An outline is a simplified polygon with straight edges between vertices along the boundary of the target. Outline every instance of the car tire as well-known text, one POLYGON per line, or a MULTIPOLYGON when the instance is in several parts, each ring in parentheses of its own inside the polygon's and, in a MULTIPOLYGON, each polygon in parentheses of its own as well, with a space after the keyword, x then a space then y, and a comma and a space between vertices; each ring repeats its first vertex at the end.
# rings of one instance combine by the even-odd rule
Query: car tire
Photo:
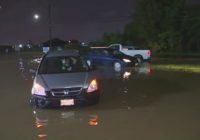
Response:
POLYGON ((114 62, 113 65, 114 70, 117 71, 121 71, 122 66, 120 62, 114 62))
POLYGON ((99 103, 100 98, 99 94, 98 96, 87 103, 87 105, 95 105, 99 103))
POLYGON ((48 102, 44 100, 40 99, 35 99, 37 98, 33 99, 33 97, 30 101, 30 104, 35 107, 38 108, 46 108, 48 106, 48 102))

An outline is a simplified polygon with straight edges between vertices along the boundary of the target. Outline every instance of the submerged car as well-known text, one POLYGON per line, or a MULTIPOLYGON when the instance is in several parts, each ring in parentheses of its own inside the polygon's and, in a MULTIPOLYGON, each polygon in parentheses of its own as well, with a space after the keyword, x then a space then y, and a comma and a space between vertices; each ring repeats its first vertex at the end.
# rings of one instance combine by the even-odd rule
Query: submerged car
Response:
POLYGON ((122 67, 130 67, 137 66, 139 64, 136 58, 134 57, 129 56, 117 50, 107 49, 103 48, 99 48, 97 49, 93 49, 88 53, 84 56, 88 59, 95 64, 100 65, 108 65, 113 66, 115 70, 121 70, 122 67))
POLYGON ((97 80, 93 74, 92 70, 86 60, 80 55, 78 51, 74 50, 67 50, 61 51, 50 52, 44 55, 36 73, 33 84, 31 98, 31 104, 35 105, 35 106, 44 108, 50 106, 73 106, 83 104, 96 104, 99 100, 99 92, 97 80))

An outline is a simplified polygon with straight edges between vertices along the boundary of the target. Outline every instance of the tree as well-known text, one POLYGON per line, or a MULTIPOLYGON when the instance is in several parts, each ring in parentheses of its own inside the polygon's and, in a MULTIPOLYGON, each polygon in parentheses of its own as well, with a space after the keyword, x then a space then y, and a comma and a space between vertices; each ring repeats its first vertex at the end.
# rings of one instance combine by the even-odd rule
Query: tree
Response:
POLYGON ((183 23, 183 27, 182 31, 183 37, 184 38, 182 44, 183 44, 183 48, 185 51, 190 50, 195 51, 199 51, 200 49, 200 15, 200 5, 192 5, 187 7, 185 18, 183 23))
POLYGON ((124 30, 123 36, 123 40, 124 44, 131 45, 136 45, 140 46, 144 43, 145 39, 144 35, 143 37, 144 33, 139 28, 135 22, 130 22, 132 23, 127 24, 124 30))
POLYGON ((143 42, 146 46, 150 47, 155 51, 159 51, 163 50, 167 51, 172 50, 179 49, 181 44, 182 39, 181 34, 182 25, 182 21, 184 17, 183 12, 184 14, 184 9, 185 1, 183 0, 136 0, 136 4, 132 22, 131 24, 127 25, 124 34, 124 38, 130 40, 135 39, 137 43, 138 42, 143 42))
POLYGON ((122 34, 118 32, 115 33, 116 32, 111 33, 104 33, 101 39, 94 42, 89 43, 93 46, 102 46, 109 45, 115 43, 121 43, 122 41, 122 34))

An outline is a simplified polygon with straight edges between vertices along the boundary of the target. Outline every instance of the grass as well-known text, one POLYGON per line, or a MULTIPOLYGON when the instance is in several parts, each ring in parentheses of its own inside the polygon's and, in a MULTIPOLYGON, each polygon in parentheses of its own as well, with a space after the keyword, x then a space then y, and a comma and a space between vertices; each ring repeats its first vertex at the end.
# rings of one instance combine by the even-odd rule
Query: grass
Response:
POLYGON ((196 73, 200 73, 200 65, 185 64, 157 64, 153 65, 154 70, 155 69, 168 70, 178 71, 191 72, 196 73))
POLYGON ((154 54, 154 57, 163 58, 185 58, 183 59, 188 58, 194 58, 192 59, 196 58, 200 58, 200 53, 198 52, 193 53, 195 52, 192 53, 178 53, 174 52, 172 53, 162 53, 154 54))

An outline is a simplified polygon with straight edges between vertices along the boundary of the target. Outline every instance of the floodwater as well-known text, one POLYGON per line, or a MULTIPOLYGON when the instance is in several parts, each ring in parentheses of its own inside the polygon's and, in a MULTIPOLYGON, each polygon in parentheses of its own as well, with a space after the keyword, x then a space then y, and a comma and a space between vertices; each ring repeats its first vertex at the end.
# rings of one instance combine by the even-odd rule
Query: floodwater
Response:
POLYGON ((180 72, 152 70, 150 64, 145 64, 137 68, 129 69, 119 72, 115 72, 111 69, 107 68, 100 68, 95 72, 100 79, 101 96, 99 104, 91 106, 71 108, 49 109, 37 109, 29 105, 29 101, 32 82, 32 77, 31 73, 34 71, 29 60, 17 57, 17 58, 6 59, 0 60, 0 117, 0 140, 38 140, 36 139, 58 140, 68 139, 75 140, 151 140, 195 140, 200 139, 200 74, 180 72))

